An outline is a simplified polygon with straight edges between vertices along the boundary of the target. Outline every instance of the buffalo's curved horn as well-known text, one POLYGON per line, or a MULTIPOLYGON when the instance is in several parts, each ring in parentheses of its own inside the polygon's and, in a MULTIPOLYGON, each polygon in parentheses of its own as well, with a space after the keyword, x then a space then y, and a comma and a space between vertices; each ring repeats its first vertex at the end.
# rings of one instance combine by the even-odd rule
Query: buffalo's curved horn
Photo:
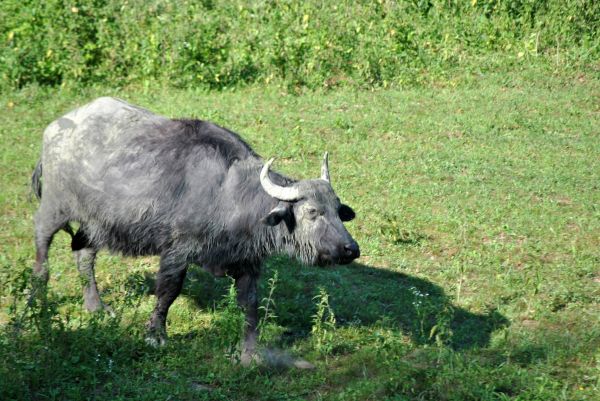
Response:
POLYGON ((330 182, 330 178, 328 164, 328 152, 325 152, 324 154, 322 163, 321 168, 321 179, 330 182))
POLYGON ((263 188, 267 193, 274 198, 284 201, 294 201, 300 199, 300 194, 298 189, 294 187, 286 187, 277 185, 272 182, 269 177, 269 170, 271 165, 275 159, 271 158, 263 167, 260 174, 260 181, 263 188))

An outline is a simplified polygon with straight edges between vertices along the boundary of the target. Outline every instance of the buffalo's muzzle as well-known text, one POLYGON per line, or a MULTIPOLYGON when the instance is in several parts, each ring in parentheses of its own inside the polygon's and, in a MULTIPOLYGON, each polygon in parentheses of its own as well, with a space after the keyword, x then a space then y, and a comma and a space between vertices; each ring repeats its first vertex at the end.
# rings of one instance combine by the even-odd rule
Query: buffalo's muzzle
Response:
POLYGON ((343 245, 338 263, 341 264, 347 264, 352 262, 352 261, 360 256, 360 249, 357 243, 353 240, 345 245, 343 245))
POLYGON ((358 244, 354 241, 353 241, 345 245, 344 246, 344 254, 346 257, 350 257, 353 259, 359 258, 360 254, 360 250, 358 244))

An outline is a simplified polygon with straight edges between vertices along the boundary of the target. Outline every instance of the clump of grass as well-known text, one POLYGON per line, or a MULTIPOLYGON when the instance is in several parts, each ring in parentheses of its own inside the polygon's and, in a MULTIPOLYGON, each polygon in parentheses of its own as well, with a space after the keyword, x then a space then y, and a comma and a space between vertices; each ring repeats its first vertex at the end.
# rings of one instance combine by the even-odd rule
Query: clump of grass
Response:
POLYGON ((424 241, 428 239, 427 235, 423 234, 411 229, 406 228, 406 222, 402 222, 401 218, 397 216, 388 214, 384 218, 384 222, 380 225, 379 230, 380 234, 389 241, 392 245, 420 245, 424 241))

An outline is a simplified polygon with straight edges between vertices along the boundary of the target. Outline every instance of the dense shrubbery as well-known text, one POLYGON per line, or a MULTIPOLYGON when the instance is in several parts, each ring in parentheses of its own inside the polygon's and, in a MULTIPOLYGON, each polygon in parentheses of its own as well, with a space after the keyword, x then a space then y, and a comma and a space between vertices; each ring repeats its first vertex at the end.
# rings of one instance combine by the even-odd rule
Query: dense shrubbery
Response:
POLYGON ((323 1, 163 0, 3 0, 0 4, 0 88, 16 88, 32 83, 56 85, 66 82, 120 84, 158 80, 179 87, 202 86, 218 88, 258 81, 282 80, 290 84, 315 88, 347 84, 363 86, 400 85, 434 81, 459 68, 464 71, 485 71, 532 57, 551 58, 553 63, 589 65, 600 56, 598 25, 600 2, 592 0, 481 0, 323 1))

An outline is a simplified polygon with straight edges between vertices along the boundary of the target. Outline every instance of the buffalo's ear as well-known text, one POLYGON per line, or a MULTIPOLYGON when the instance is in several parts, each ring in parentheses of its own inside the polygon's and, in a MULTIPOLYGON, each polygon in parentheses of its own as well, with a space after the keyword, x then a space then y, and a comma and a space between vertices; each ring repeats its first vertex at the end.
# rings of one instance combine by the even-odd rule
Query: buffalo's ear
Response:
POLYGON ((339 209, 338 212, 340 219, 345 222, 350 221, 354 219, 356 215, 352 208, 344 204, 342 204, 339 209))
POLYGON ((279 204, 273 209, 264 217, 260 220, 265 224, 271 226, 276 226, 289 215, 290 211, 289 207, 283 204, 279 204))

